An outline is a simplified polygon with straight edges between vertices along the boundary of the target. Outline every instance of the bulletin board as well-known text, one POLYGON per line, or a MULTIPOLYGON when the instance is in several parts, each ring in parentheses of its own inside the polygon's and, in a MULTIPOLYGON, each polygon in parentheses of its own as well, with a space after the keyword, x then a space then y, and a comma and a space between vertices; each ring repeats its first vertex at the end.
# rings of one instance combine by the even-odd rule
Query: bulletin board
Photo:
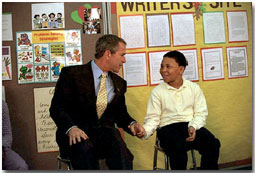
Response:
MULTIPOLYGON (((192 66, 188 67, 188 76, 183 76, 198 84, 201 88, 206 98, 209 113, 206 126, 221 142, 219 161, 220 168, 226 164, 241 161, 247 162, 251 164, 252 152, 252 3, 248 2, 118 2, 112 4, 112 11, 116 16, 117 34, 127 40, 127 56, 143 52, 146 54, 146 61, 139 65, 145 67, 145 71, 137 75, 143 76, 146 73, 148 85, 135 84, 127 80, 128 88, 126 95, 127 105, 129 113, 142 124, 146 113, 147 102, 151 91, 160 81, 159 67, 164 53, 173 50, 178 50, 184 53, 192 66), (239 29, 237 23, 242 23, 244 30, 239 29)), ((151 170, 152 167, 155 138, 155 133, 150 139, 145 141, 131 137, 126 134, 126 141, 131 150, 134 155, 134 169, 139 170, 151 170)), ((160 165, 164 168, 164 158, 160 157, 160 165)), ((200 155, 196 153, 198 164, 200 164, 200 155)), ((127 64, 133 65, 127 59, 127 64)), ((191 167, 190 161, 187 167, 191 167)), ((123 70, 123 74, 128 73, 123 70)))

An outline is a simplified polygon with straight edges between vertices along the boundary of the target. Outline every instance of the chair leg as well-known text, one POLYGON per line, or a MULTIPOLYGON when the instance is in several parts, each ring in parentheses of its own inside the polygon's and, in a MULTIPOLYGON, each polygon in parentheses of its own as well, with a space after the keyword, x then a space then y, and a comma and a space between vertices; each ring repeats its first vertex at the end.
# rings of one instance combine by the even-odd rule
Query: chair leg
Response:
POLYGON ((169 170, 169 160, 167 155, 165 154, 164 153, 165 161, 165 170, 169 170))
POLYGON ((59 159, 58 161, 58 170, 62 170, 61 165, 61 161, 59 159))
POLYGON ((71 170, 72 169, 70 161, 67 165, 67 170, 71 170))
POLYGON ((153 170, 156 170, 157 168, 157 157, 158 151, 155 147, 154 152, 154 157, 153 166, 153 170))

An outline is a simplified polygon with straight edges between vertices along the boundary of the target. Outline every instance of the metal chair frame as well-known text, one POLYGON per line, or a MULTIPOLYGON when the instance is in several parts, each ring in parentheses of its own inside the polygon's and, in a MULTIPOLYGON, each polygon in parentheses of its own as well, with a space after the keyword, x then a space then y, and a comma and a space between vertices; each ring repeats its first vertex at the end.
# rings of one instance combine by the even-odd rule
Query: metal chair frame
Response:
MULTIPOLYGON (((158 151, 162 152, 164 154, 165 164, 165 170, 169 170, 170 161, 168 156, 167 156, 163 150, 160 146, 159 144, 159 140, 156 135, 156 139, 154 147, 154 157, 153 166, 153 170, 161 170, 161 168, 158 168, 157 165, 157 159, 158 151)), ((194 150, 191 150, 192 162, 193 170, 197 170, 196 161, 194 150)))
POLYGON ((63 158, 59 155, 57 156, 58 164, 58 169, 61 170, 62 170, 62 163, 63 163, 67 166, 67 170, 71 170, 72 169, 71 162, 69 159, 65 158, 63 158))

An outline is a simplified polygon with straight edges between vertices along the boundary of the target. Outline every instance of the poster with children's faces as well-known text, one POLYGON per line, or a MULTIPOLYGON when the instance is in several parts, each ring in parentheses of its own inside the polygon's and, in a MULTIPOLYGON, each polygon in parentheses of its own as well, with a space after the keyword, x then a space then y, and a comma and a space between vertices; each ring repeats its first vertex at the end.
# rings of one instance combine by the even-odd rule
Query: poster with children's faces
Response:
POLYGON ((41 3, 39 4, 32 4, 32 30, 55 29, 65 28, 64 6, 64 3, 41 3))

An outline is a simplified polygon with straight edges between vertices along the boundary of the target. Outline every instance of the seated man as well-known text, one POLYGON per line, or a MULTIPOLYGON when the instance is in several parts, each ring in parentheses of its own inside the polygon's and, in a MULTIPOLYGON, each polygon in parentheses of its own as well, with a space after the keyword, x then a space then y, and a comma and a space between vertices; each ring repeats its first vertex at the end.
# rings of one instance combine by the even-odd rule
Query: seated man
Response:
POLYGON ((3 99, 2 102, 2 162, 3 170, 28 170, 28 167, 26 163, 20 156, 20 155, 11 149, 12 143, 12 132, 9 115, 9 112, 7 104, 3 99))
POLYGON ((57 125, 56 140, 61 150, 70 156, 72 167, 77 170, 92 170, 99 169, 98 159, 106 159, 106 163, 109 169, 114 170, 122 170, 133 169, 133 156, 121 137, 119 130, 115 128, 115 124, 123 129, 130 134, 135 136, 144 134, 144 128, 129 115, 125 102, 125 94, 127 87, 126 81, 113 72, 118 73, 121 67, 126 61, 125 57, 126 51, 126 42, 122 39, 114 35, 104 35, 97 40, 95 50, 95 59, 83 65, 64 67, 61 72, 55 88, 55 92, 51 104, 50 111, 50 115, 57 125))
POLYGON ((187 64, 188 64, 185 57, 181 52, 175 51, 171 51, 164 55, 161 64, 160 72, 164 81, 152 90, 148 103, 147 112, 144 122, 145 135, 144 138, 146 139, 153 134, 158 127, 157 135, 160 141, 160 145, 163 149, 170 159, 170 165, 172 170, 185 170, 187 165, 187 151, 191 149, 197 149, 202 156, 201 159, 201 169, 206 170, 211 170, 218 169, 218 162, 220 143, 218 139, 204 127, 208 113, 206 101, 202 91, 198 85, 190 81, 186 80, 182 77, 187 64))

